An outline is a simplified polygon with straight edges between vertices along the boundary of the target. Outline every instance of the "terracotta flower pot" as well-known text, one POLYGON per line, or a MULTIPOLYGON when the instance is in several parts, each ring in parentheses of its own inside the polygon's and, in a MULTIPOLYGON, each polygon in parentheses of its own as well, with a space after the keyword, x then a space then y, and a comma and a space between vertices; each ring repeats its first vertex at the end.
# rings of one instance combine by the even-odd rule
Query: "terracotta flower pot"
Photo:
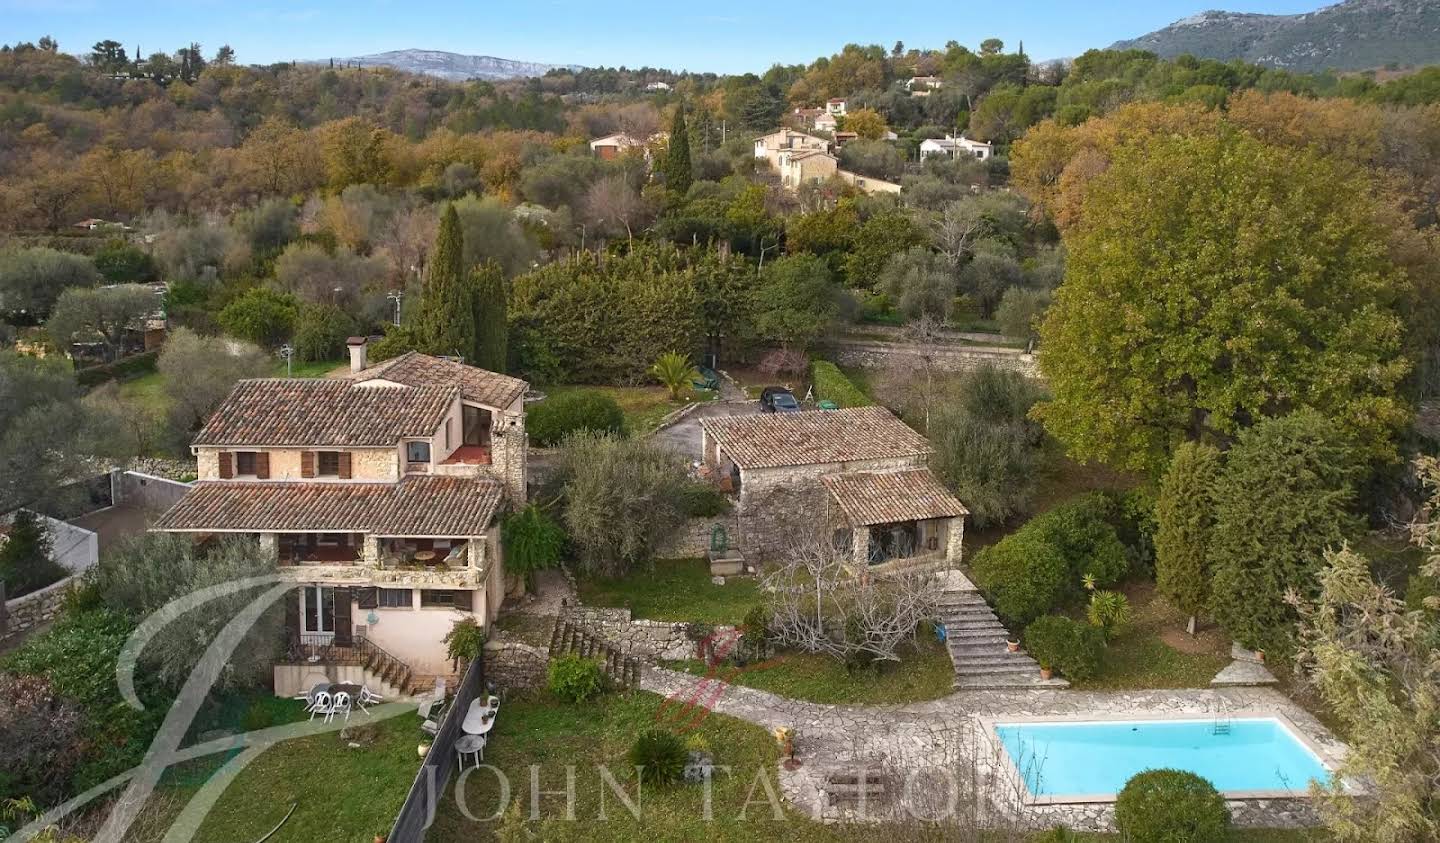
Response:
POLYGON ((1040 669, 1040 675, 1042 680, 1048 680, 1052 678, 1052 668, 1042 667, 1040 669))
POLYGON ((1020 651, 1020 642, 1016 640, 1007 640, 1007 651, 1012 653, 1020 651))

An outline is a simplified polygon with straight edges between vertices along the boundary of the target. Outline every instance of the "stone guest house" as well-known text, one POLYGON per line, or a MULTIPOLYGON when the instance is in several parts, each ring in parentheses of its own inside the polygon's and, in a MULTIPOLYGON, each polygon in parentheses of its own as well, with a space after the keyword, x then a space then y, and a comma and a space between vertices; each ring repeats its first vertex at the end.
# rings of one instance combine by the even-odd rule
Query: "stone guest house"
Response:
POLYGON ((449 673, 443 637, 457 619, 472 617, 483 625, 494 618, 505 594, 497 514, 526 497, 525 381, 436 357, 411 353, 368 368, 363 341, 352 341, 352 372, 345 378, 248 380, 239 383, 192 442, 200 474, 193 490, 158 520, 154 529, 208 536, 228 533, 253 534, 282 571, 303 584, 289 599, 287 621, 293 653, 347 658, 346 648, 377 649, 407 666, 406 676, 449 673))

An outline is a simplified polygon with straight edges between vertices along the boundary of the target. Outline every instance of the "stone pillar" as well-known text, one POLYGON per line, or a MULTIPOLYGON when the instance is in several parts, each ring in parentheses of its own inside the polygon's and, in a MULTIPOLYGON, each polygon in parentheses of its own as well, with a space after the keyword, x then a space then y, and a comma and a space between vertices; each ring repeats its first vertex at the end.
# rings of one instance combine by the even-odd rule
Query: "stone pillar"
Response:
POLYGON ((869 561, 868 557, 870 538, 870 530, 868 526, 853 527, 852 554, 852 560, 859 570, 863 571, 868 568, 869 561))
POLYGON ((946 560, 953 565, 961 563, 962 553, 965 515, 950 518, 946 525, 947 538, 946 545, 946 560))
POLYGON ((504 413, 496 415, 496 422, 492 427, 492 467, 505 486, 512 505, 516 507, 522 506, 527 499, 528 465, 528 437, 526 431, 524 411, 517 413, 504 413))
POLYGON ((380 538, 367 534, 362 534, 361 557, 362 566, 376 568, 381 567, 380 538))
POLYGON ((279 562, 278 537, 277 533, 259 533, 258 538, 261 557, 277 563, 279 562))

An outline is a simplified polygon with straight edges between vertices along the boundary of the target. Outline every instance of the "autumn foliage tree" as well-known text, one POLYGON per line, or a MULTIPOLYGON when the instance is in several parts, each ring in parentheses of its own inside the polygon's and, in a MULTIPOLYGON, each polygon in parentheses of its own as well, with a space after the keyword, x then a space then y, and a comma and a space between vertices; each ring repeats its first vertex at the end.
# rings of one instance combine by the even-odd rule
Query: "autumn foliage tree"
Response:
POLYGON ((1396 391, 1410 366, 1402 354, 1404 327, 1396 306, 1405 299, 1411 280, 1388 251, 1390 213, 1363 172, 1308 151, 1272 146, 1224 126, 1187 136, 1160 136, 1114 148, 1103 172, 1089 179, 1063 235, 1068 252, 1067 275, 1041 328, 1040 362, 1055 397, 1037 410, 1048 428, 1074 455, 1158 474, 1179 442, 1190 440, 1228 441, 1260 419, 1310 406, 1338 422, 1369 459, 1389 459, 1395 434, 1410 415, 1396 391))

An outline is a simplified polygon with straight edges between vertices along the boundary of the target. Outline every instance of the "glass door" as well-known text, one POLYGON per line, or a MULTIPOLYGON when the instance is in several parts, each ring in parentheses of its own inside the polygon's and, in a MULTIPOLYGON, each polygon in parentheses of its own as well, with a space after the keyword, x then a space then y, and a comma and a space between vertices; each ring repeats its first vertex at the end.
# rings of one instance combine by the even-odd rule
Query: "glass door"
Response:
POLYGON ((315 646, 327 646, 333 642, 335 617, 335 596, 333 587, 315 585, 302 587, 301 592, 302 639, 305 644, 315 646))

